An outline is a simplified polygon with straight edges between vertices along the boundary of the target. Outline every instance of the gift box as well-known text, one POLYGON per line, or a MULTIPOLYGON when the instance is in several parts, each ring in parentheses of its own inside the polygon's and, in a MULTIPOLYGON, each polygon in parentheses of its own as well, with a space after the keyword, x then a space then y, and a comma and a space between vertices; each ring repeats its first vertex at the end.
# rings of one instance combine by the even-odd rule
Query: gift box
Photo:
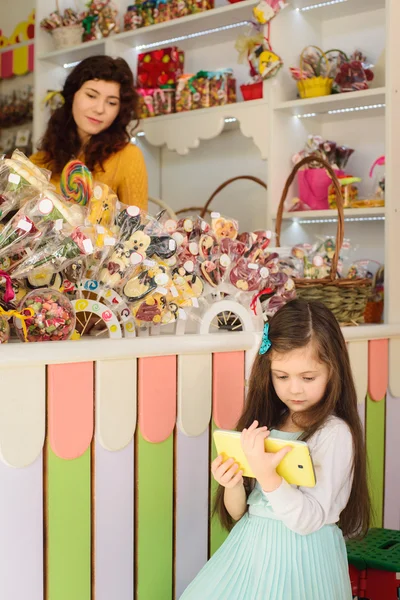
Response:
POLYGON ((179 77, 182 75, 184 66, 184 52, 175 47, 169 47, 138 55, 138 75, 137 77, 139 86, 143 88, 156 88, 162 86, 171 85, 175 84, 179 77))
POLYGON ((189 14, 189 1, 187 0, 171 0, 170 3, 171 19, 174 19, 186 16, 189 14))
POLYGON ((236 102, 236 81, 231 70, 227 69, 214 72, 211 75, 210 106, 216 106, 234 103, 236 102))
POLYGON ((214 0, 190 0, 188 4, 189 4, 189 9, 191 13, 197 13, 212 9, 214 8, 214 0))
POLYGON ((128 5, 127 11, 124 16, 124 31, 134 30, 143 26, 143 20, 141 6, 136 4, 128 5))
POLYGON ((148 89, 142 88, 137 90, 139 95, 138 114, 138 119, 143 119, 156 116, 170 114, 175 112, 175 89, 171 88, 156 88, 148 89))
POLYGON ((171 4, 169 0, 156 0, 155 8, 154 13, 154 23, 162 23, 171 20, 172 16, 171 8, 171 4))
POLYGON ((230 70, 222 70, 214 72, 201 71, 194 75, 185 75, 178 80, 176 92, 176 112, 180 112, 184 111, 223 105, 236 102, 236 82, 230 70))
POLYGON ((138 99, 137 115, 139 119, 143 119, 155 116, 154 101, 154 89, 139 88, 136 90, 139 96, 138 99))

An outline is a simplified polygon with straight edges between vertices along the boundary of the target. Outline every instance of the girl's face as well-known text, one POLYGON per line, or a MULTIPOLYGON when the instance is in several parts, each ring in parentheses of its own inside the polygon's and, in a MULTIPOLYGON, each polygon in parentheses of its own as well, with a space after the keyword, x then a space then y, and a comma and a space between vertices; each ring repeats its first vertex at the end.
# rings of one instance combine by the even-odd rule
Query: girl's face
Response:
POLYGON ((73 101, 72 110, 73 117, 77 126, 79 136, 83 143, 87 142, 92 135, 96 135, 110 127, 118 115, 120 108, 120 84, 112 81, 94 80, 90 80, 85 82, 79 90, 75 93, 73 101))
POLYGON ((276 392, 281 401, 287 406, 291 414, 303 411, 319 403, 324 396, 329 377, 329 370, 327 364, 319 362, 317 350, 312 342, 303 348, 293 350, 285 355, 281 355, 276 353, 272 353, 271 368, 272 381, 276 392))

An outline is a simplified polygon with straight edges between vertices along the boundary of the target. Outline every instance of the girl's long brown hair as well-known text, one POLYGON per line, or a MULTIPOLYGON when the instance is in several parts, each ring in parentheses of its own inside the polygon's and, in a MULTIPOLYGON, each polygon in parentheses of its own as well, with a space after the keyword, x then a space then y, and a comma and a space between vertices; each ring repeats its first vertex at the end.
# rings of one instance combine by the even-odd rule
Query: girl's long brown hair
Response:
MULTIPOLYGON (((348 503, 341 513, 339 524, 345 537, 364 536, 368 530, 370 519, 370 500, 367 482, 366 455, 363 432, 357 408, 357 398, 346 345, 339 325, 332 313, 321 302, 308 302, 298 299, 290 302, 280 309, 270 321, 269 336, 272 346, 266 354, 257 356, 254 362, 250 378, 248 394, 244 411, 237 425, 237 430, 241 431, 250 426, 257 419, 261 425, 277 428, 286 418, 288 411, 287 407, 278 397, 273 386, 271 376, 271 360, 274 353, 283 354, 305 346, 313 340, 318 351, 319 360, 328 366, 330 375, 324 397, 319 403, 308 410, 297 414, 296 422, 304 432, 300 439, 307 440, 322 426, 329 416, 335 415, 343 420, 349 426, 353 439, 354 457, 352 473, 353 477, 352 487, 348 503)), ((215 498, 214 511, 218 515, 223 526, 229 530, 234 524, 224 505, 224 488, 220 485, 215 498)), ((254 485, 254 480, 244 479, 247 496, 254 485)))
POLYGON ((72 111, 73 100, 76 93, 86 81, 97 80, 110 81, 120 83, 120 108, 119 113, 109 128, 91 137, 85 151, 85 162, 89 169, 93 170, 96 165, 102 168, 105 160, 110 156, 123 148, 129 143, 130 137, 128 129, 129 124, 137 118, 137 101, 138 97, 134 87, 133 74, 127 62, 121 58, 112 58, 108 56, 95 56, 84 59, 76 66, 66 79, 62 93, 65 101, 63 105, 56 110, 51 117, 44 135, 38 148, 46 153, 46 159, 53 173, 57 174, 61 173, 66 163, 73 158, 78 156, 81 150, 81 143, 73 116, 72 111))

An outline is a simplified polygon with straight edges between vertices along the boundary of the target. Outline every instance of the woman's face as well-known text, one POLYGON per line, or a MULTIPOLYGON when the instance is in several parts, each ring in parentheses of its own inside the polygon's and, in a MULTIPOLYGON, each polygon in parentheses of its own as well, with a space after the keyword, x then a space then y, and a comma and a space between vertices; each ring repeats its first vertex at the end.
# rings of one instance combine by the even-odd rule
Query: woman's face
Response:
POLYGON ((90 80, 85 82, 79 90, 75 93, 73 101, 72 110, 73 117, 77 126, 79 136, 82 142, 87 142, 92 135, 96 135, 110 127, 119 113, 120 107, 120 84, 112 81, 96 80, 90 80))

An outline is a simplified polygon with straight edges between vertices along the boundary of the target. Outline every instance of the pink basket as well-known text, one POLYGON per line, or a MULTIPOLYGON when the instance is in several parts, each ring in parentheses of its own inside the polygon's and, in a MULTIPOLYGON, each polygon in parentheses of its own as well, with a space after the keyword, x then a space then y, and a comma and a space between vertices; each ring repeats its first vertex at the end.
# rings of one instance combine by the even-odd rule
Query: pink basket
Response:
MULTIPOLYGON (((298 191, 300 200, 309 206, 313 210, 320 210, 329 209, 328 196, 328 189, 332 181, 325 169, 320 169, 303 169, 298 172, 298 191)), ((344 174, 344 172, 340 170, 334 170, 338 177, 344 174)))

